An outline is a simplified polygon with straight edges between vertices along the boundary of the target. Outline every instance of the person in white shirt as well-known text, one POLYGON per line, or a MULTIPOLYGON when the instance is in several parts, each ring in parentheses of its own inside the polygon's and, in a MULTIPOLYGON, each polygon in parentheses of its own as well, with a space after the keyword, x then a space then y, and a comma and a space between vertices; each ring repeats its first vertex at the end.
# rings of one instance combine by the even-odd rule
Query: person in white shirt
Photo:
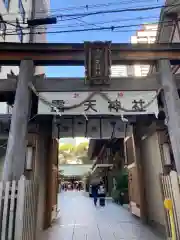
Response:
POLYGON ((106 192, 105 187, 102 181, 99 186, 98 193, 99 198, 99 202, 100 206, 105 206, 105 200, 106 192))

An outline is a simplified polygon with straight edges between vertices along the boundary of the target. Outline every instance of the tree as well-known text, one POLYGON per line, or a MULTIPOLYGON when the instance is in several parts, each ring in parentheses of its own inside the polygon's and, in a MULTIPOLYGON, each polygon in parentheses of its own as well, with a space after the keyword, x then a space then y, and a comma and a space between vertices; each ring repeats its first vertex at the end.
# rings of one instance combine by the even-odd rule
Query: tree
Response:
POLYGON ((74 147, 74 145, 67 143, 69 144, 63 144, 59 146, 59 163, 62 164, 67 164, 71 162, 72 161, 77 161, 77 163, 85 164, 89 163, 88 152, 88 142, 83 142, 74 147))
POLYGON ((89 143, 87 142, 82 142, 84 143, 80 143, 77 147, 76 145, 76 150, 75 148, 77 158, 78 158, 83 162, 81 163, 85 164, 89 163, 88 150, 89 143))
POLYGON ((87 153, 89 144, 88 142, 84 142, 80 143, 80 144, 76 146, 75 150, 78 155, 82 154, 87 153))
POLYGON ((59 145, 59 163, 62 164, 68 164, 68 161, 73 160, 75 157, 75 146, 74 146, 71 144, 68 143, 66 144, 59 145))
POLYGON ((68 144, 61 144, 63 145, 59 144, 59 151, 62 152, 60 151, 65 152, 63 151, 69 152, 70 150, 70 152, 74 150, 75 146, 72 145, 72 144, 66 143, 68 144))

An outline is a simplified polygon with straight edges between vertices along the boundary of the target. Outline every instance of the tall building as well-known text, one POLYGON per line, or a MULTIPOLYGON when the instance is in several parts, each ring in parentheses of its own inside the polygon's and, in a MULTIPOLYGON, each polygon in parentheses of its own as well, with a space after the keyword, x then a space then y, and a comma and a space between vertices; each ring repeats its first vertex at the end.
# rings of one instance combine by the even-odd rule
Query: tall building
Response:
MULTIPOLYGON (((131 37, 131 43, 134 44, 142 43, 147 44, 151 44, 155 42, 156 40, 156 38, 158 26, 157 24, 144 24, 140 30, 136 31, 136 33, 135 35, 131 37)), ((146 76, 148 74, 150 67, 149 65, 135 65, 131 67, 133 68, 132 69, 133 75, 138 77, 142 76, 146 76)))
MULTIPOLYGON (((148 74, 150 67, 149 65, 137 65, 139 64, 130 66, 124 65, 113 65, 111 68, 111 76, 114 77, 118 77, 135 76, 139 77, 141 76, 145 76, 148 74)), ((137 31, 135 35, 131 36, 131 43, 134 44, 142 43, 147 44, 145 43, 149 44, 154 43, 156 40, 157 31, 158 25, 156 24, 145 24, 143 25, 142 25, 141 29, 137 31)))
MULTIPOLYGON (((31 19, 32 15, 32 9, 34 12, 34 18, 47 18, 50 6, 49 0, 0 0, 0 42, 15 42, 24 43, 30 41, 30 34, 23 34, 29 32, 29 29, 22 28, 27 26, 27 19, 31 19)), ((3 79, 7 78, 7 74, 12 74, 19 75, 19 66, 6 66, 0 65, 0 79, 3 79)), ((42 34, 33 34, 33 42, 46 42, 46 37, 45 30, 46 26, 42 26, 40 29, 38 28, 38 32, 42 31, 42 34)), ((0 103, 0 113, 11 112, 11 107, 9 107, 4 103, 0 103)), ((44 73, 44 67, 37 67, 34 73, 39 74, 44 73)), ((36 27, 33 31, 36 32, 36 27)))
POLYGON ((111 66, 111 77, 126 77, 128 72, 127 70, 127 66, 125 65, 115 65, 111 66))
MULTIPOLYGON (((30 34, 25 34, 25 35, 22 33, 26 33, 30 30, 23 30, 23 27, 27 27, 27 19, 31 19, 31 15, 32 9, 33 9, 35 13, 34 16, 36 18, 40 18, 47 17, 49 9, 49 0, 12 0, 0 0, 0 42, 20 42, 22 43, 29 42, 30 38, 30 34), (13 35, 8 35, 9 33, 13 35), (34 8, 33 6, 34 3, 34 8)), ((12 73, 17 74, 19 73, 19 68, 15 66, 0 66, 0 79, 2 79, 6 78, 8 74, 12 73)), ((46 34, 34 34, 33 37, 33 42, 45 42, 46 40, 46 34)), ((42 27, 41 27, 40 31, 45 31, 45 26, 44 26, 42 27)))
MULTIPOLYGON (((50 8, 50 0, 32 0, 30 1, 34 1, 35 5, 35 18, 46 18, 48 15, 50 8)), ((46 25, 43 25, 43 26, 35 28, 34 31, 35 32, 41 32, 41 34, 34 34, 34 37, 33 42, 39 43, 43 43, 47 42, 46 27, 46 25)), ((37 69, 35 70, 36 74, 41 74, 45 72, 45 67, 41 66, 35 68, 37 69)))

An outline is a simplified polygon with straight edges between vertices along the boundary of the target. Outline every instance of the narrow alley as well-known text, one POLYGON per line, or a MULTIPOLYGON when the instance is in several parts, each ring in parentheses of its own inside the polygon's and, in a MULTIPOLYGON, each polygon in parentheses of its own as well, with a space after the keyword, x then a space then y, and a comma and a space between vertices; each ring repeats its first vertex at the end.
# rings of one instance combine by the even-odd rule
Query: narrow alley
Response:
POLYGON ((84 192, 79 192, 72 191, 68 192, 63 192, 59 197, 59 206, 60 210, 59 214, 58 219, 51 229, 44 233, 42 237, 43 240, 85 240, 116 240, 120 239, 128 240, 132 239, 137 240, 160 240, 165 239, 152 232, 152 230, 147 226, 143 226, 140 222, 138 218, 134 217, 130 214, 126 208, 117 205, 112 203, 111 200, 107 200, 107 204, 104 208, 98 207, 94 207, 92 199, 86 196, 84 192))

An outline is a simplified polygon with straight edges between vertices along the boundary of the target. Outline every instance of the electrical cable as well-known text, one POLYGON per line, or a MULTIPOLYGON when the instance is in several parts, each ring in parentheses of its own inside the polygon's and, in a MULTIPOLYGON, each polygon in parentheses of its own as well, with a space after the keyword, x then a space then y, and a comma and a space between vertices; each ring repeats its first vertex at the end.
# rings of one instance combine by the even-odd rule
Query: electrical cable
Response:
MULTIPOLYGON (((66 11, 83 10, 87 10, 95 8, 102 8, 112 6, 132 4, 137 4, 137 1, 133 0, 125 0, 120 2, 116 1, 106 3, 92 4, 81 5, 77 7, 78 6, 73 6, 65 8, 58 8, 50 9, 48 12, 55 12, 60 11, 64 12, 66 11)), ((16 12, 11 12, 3 14, 1 14, 1 16, 14 15, 20 14, 22 13, 18 11, 16 12)), ((38 13, 47 13, 47 11, 48 10, 41 10, 39 11, 35 11, 36 15, 38 13)), ((148 1, 146 0, 139 0, 138 3, 148 3, 148 1)), ((158 2, 154 0, 154 2, 155 2, 157 3, 158 2)))
MULTIPOLYGON (((106 21, 104 21, 86 22, 82 20, 78 19, 77 20, 83 23, 79 24, 73 24, 69 25, 63 24, 64 25, 59 24, 53 25, 55 26, 50 26, 51 29, 58 29, 69 28, 80 27, 84 27, 88 25, 95 25, 95 26, 99 24, 104 25, 102 24, 109 23, 123 22, 134 21, 132 22, 137 21, 148 20, 152 19, 156 19, 158 21, 159 18, 158 17, 153 15, 153 16, 142 17, 126 18, 121 18, 113 19, 106 21)), ((40 28, 36 27, 36 30, 41 29, 42 29, 42 27, 40 28)), ((98 25, 97 27, 99 27, 98 25)))
MULTIPOLYGON (((132 11, 142 11, 155 9, 159 8, 163 8, 167 7, 180 5, 180 4, 170 4, 172 5, 160 6, 140 8, 132 8, 116 10, 111 10, 94 12, 83 14, 80 16, 79 17, 94 15, 98 14, 111 13, 117 12, 132 11)), ((72 30, 68 31, 69 30, 64 31, 60 31, 52 32, 54 31, 49 32, 45 31, 46 32, 35 32, 35 34, 52 33, 60 33, 77 32, 87 31, 107 30, 112 30, 119 28, 126 28, 123 26, 113 26, 111 27, 101 27, 99 28, 83 29, 72 30)), ((77 16, 80 14, 76 14, 72 15, 68 14, 69 15, 63 15, 64 16, 77 16)), ((136 25, 132 25, 129 27, 138 26, 136 25)), ((24 35, 28 34, 30 33, 24 33, 24 35)), ((8 33, 9 36, 12 33, 8 33)), ((62 18, 62 14, 61 16, 62 18)), ((171 22, 170 20, 169 22, 171 22)), ((160 23, 159 21, 158 23, 160 23)), ((157 24, 156 22, 155 24, 157 24)))
POLYGON ((87 23, 86 21, 79 19, 75 19, 78 21, 85 24, 86 25, 91 26, 100 27, 96 24, 92 23, 87 23))
POLYGON ((180 6, 180 4, 171 4, 167 5, 163 5, 153 6, 149 6, 138 8, 128 8, 120 9, 106 10, 93 12, 83 13, 67 14, 63 14, 54 16, 54 17, 61 18, 61 21, 73 20, 79 17, 82 18, 88 16, 103 14, 113 13, 128 12, 145 11, 159 9, 163 8, 162 9, 171 7, 175 7, 180 6), (62 18, 68 18, 63 20, 62 18))
POLYGON ((180 6, 180 2, 179 4, 160 5, 156 6, 148 6, 140 8, 129 8, 119 9, 107 10, 99 11, 84 13, 67 14, 60 15, 56 15, 57 19, 59 16, 59 18, 66 17, 75 17, 82 16, 80 17, 89 16, 102 14, 113 13, 128 12, 145 11, 158 9, 162 9, 170 7, 175 7, 180 6))
MULTIPOLYGON (((38 32, 40 31, 36 31, 32 34, 49 34, 68 33, 83 32, 95 31, 110 30, 113 32, 117 32, 113 30, 117 29, 128 28, 143 26, 141 25, 143 24, 131 24, 133 25, 128 25, 112 26, 110 27, 108 26, 92 28, 76 29, 69 30, 53 31, 44 31, 38 32)), ((162 24, 167 23, 168 25, 166 26, 173 26, 171 19, 166 21, 157 22, 153 22, 150 24, 162 24)), ((17 34, 13 32, 9 32, 5 34, 8 35, 17 35, 17 34)), ((30 33, 28 32, 26 33, 22 33, 25 35, 29 35, 30 33)), ((129 31, 133 31, 132 29, 129 31)), ((136 28, 135 32, 137 30, 136 28)), ((180 20, 179 18, 178 21, 180 20)), ((124 32, 126 31, 121 31, 124 32)), ((144 25, 146 25, 145 23, 144 25)))

